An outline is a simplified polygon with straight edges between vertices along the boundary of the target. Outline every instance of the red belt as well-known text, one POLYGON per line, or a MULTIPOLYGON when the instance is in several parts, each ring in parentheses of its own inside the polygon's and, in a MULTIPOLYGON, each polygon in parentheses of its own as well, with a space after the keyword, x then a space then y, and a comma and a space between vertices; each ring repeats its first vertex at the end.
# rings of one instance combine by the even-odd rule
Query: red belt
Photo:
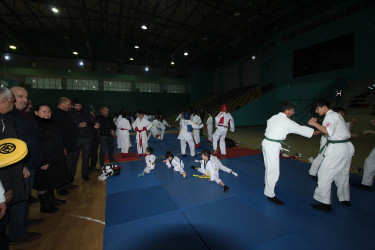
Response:
POLYGON ((139 142, 141 148, 142 146, 142 137, 141 132, 146 131, 146 129, 142 129, 144 130, 140 130, 136 131, 139 132, 139 142))

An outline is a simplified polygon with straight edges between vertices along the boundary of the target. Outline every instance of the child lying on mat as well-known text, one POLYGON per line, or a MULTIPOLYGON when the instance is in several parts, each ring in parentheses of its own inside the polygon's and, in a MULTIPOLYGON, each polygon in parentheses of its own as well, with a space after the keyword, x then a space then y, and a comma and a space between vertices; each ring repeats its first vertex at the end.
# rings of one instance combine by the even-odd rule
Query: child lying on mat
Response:
POLYGON ((153 153, 153 148, 151 147, 147 147, 145 152, 146 154, 145 160, 146 162, 146 166, 144 170, 141 174, 138 175, 138 177, 144 176, 145 173, 151 173, 149 172, 155 168, 155 162, 156 158, 155 155, 151 154, 153 153))
MULTIPOLYGON (((202 153, 202 161, 197 161, 202 163, 200 168, 194 167, 196 166, 191 166, 191 168, 203 174, 202 177, 209 177, 209 181, 215 181, 215 182, 223 187, 225 192, 230 189, 229 188, 229 187, 225 185, 221 179, 219 177, 219 163, 222 165, 219 160, 215 157, 211 156, 211 152, 208 150, 204 150, 202 153)), ((237 173, 234 172, 227 168, 233 175, 238 176, 237 173)))
POLYGON ((184 178, 186 177, 186 173, 184 171, 184 165, 183 161, 178 158, 179 157, 174 157, 172 153, 169 150, 165 155, 166 160, 162 161, 165 162, 169 170, 172 166, 174 168, 174 172, 178 172, 183 175, 183 179, 184 178))

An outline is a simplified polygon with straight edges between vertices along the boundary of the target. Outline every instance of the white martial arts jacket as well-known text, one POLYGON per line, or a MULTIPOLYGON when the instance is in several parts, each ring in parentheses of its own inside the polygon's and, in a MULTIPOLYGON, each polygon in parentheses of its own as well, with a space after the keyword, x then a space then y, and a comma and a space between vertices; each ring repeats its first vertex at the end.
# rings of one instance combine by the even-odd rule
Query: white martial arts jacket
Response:
POLYGON ((151 154, 149 156, 148 154, 145 158, 145 160, 147 167, 148 167, 152 169, 154 169, 155 165, 155 161, 156 159, 155 155, 151 154))
POLYGON ((169 161, 167 158, 166 164, 168 168, 173 167, 174 167, 174 170, 178 171, 178 169, 184 169, 184 164, 182 160, 175 156, 174 156, 172 160, 173 161, 169 161))
POLYGON ((193 140, 192 133, 190 132, 188 132, 188 125, 191 125, 192 129, 199 129, 203 127, 203 124, 197 125, 192 122, 194 121, 189 120, 181 119, 181 129, 179 134, 178 139, 185 139, 186 141, 193 140))
POLYGON ((132 128, 129 121, 127 120, 129 119, 123 118, 122 117, 117 120, 117 129, 120 131, 118 132, 123 131, 124 131, 124 130, 129 132, 132 128))
POLYGON ((193 123, 197 126, 200 126, 202 124, 202 120, 201 120, 200 116, 196 115, 195 114, 192 118, 193 123))
POLYGON ((149 130, 150 129, 152 125, 144 116, 142 120, 141 119, 140 121, 139 116, 134 122, 132 125, 133 129, 137 131, 136 137, 136 141, 141 145, 143 140, 147 140, 147 130, 149 130))
POLYGON ((230 127, 230 131, 233 132, 234 132, 235 127, 234 126, 234 122, 233 118, 230 113, 222 112, 220 112, 215 118, 215 127, 217 127, 219 129, 228 129, 228 127, 230 127))

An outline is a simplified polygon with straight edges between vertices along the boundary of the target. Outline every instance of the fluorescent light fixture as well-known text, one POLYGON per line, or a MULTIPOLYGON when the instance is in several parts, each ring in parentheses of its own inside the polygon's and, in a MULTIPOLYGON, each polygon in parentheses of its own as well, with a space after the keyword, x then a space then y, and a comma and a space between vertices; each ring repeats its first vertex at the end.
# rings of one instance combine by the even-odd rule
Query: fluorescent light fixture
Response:
POLYGON ((14 45, 9 45, 9 48, 15 50, 18 48, 14 45))
POLYGON ((9 55, 5 55, 4 58, 6 61, 10 60, 10 56, 9 55))
POLYGON ((145 68, 146 73, 147 72, 149 71, 149 67, 147 65, 145 68))
POLYGON ((84 62, 83 61, 79 61, 79 66, 84 66, 84 62))
POLYGON ((147 26, 146 25, 142 25, 141 27, 143 30, 147 30, 147 26))
POLYGON ((78 55, 78 52, 77 51, 73 51, 74 56, 75 55, 78 55))
POLYGON ((139 46, 137 45, 134 46, 135 49, 139 49, 139 46))
POLYGON ((129 60, 132 61, 135 59, 132 57, 130 57, 129 60))
POLYGON ((250 58, 253 60, 257 59, 256 58, 256 56, 254 55, 250 58))
POLYGON ((52 12, 57 13, 59 13, 59 10, 55 7, 53 7, 51 8, 52 12))
POLYGON ((174 65, 176 63, 173 61, 171 61, 171 65, 174 65))
POLYGON ((188 56, 189 53, 188 52, 184 52, 184 56, 188 56))

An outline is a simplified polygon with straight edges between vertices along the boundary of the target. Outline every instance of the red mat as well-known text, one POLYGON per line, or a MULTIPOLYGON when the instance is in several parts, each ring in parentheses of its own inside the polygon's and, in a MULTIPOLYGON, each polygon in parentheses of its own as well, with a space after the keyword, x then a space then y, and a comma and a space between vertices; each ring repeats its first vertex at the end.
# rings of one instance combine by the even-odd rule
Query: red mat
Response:
MULTIPOLYGON (((142 158, 141 157, 137 158, 135 152, 129 152, 129 155, 124 158, 123 158, 121 153, 114 153, 114 160, 117 162, 124 162, 137 160, 142 158)), ((108 154, 106 154, 104 160, 105 164, 110 163, 109 159, 108 154)))
POLYGON ((237 146, 239 147, 227 148, 226 150, 226 154, 225 156, 221 155, 219 148, 218 149, 216 156, 220 159, 231 158, 243 156, 258 154, 262 153, 261 152, 260 150, 257 150, 249 148, 243 147, 237 146))

